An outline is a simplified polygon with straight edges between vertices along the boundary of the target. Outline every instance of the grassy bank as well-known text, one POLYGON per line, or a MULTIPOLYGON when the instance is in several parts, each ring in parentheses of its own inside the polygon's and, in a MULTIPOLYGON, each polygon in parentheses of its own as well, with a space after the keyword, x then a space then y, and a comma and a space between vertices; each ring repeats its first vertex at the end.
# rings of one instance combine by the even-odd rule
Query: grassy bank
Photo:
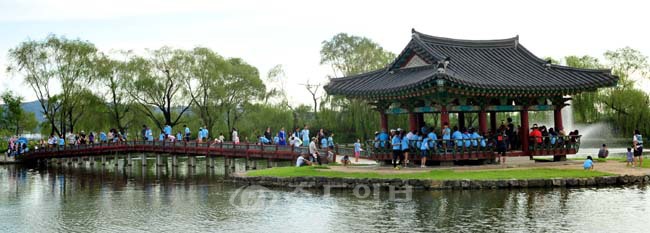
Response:
POLYGON ((400 173, 396 174, 392 173, 382 174, 374 172, 343 172, 330 170, 326 167, 278 167, 270 169, 251 171, 247 172, 247 176, 295 177, 315 176, 324 177, 353 178, 380 178, 389 179, 393 178, 408 179, 452 180, 466 179, 475 180, 523 179, 565 178, 582 178, 612 175, 614 174, 596 171, 586 171, 579 169, 553 169, 547 168, 525 169, 492 170, 478 171, 431 170, 433 171, 414 173, 400 173))

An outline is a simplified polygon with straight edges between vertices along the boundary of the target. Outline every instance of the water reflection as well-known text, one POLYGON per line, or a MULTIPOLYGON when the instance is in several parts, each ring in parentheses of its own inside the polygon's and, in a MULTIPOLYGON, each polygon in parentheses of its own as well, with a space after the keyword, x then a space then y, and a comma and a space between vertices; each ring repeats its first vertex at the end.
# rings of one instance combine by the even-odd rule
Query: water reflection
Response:
POLYGON ((636 186, 611 188, 447 191, 415 191, 411 199, 399 198, 392 200, 387 190, 365 190, 357 196, 350 190, 340 190, 327 193, 323 190, 308 189, 297 192, 290 188, 270 190, 274 202, 266 208, 250 211, 234 207, 230 200, 240 187, 223 182, 223 161, 217 161, 215 168, 207 168, 199 164, 193 169, 185 165, 156 167, 151 159, 146 167, 137 162, 132 166, 62 166, 37 169, 14 166, 0 166, 0 232, 109 232, 158 231, 187 232, 197 231, 222 232, 345 232, 362 231, 403 232, 407 231, 422 232, 442 231, 453 232, 536 231, 563 232, 643 232, 650 224, 643 218, 650 212, 646 186, 636 186))

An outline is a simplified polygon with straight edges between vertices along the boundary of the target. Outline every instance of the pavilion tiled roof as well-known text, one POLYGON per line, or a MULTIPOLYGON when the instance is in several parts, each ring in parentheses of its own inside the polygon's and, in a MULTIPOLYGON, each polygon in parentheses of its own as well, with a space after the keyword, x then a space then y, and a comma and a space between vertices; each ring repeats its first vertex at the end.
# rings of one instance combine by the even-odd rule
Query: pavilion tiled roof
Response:
POLYGON ((414 30, 412 39, 396 60, 385 68, 353 76, 331 79, 329 83, 324 87, 328 94, 364 97, 374 97, 403 96, 415 92, 434 87, 437 79, 444 79, 449 86, 470 90, 474 93, 496 93, 506 95, 521 93, 534 94, 572 94, 604 87, 617 85, 618 77, 612 75, 610 70, 581 69, 551 64, 537 57, 520 44, 518 37, 499 40, 463 40, 437 37, 423 34, 414 30), (414 54, 431 65, 402 68, 414 54), (443 72, 439 71, 439 66, 445 59, 449 59, 448 67, 443 72))

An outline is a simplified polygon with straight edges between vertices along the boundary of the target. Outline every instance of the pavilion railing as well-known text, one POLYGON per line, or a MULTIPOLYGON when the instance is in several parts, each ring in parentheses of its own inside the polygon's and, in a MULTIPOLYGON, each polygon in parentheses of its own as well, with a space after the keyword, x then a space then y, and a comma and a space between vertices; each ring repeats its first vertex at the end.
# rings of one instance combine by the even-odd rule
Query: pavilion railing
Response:
MULTIPOLYGON (((447 140, 443 139, 429 140, 429 145, 427 151, 427 155, 440 155, 489 152, 496 152, 497 148, 497 144, 495 139, 489 139, 479 138, 477 139, 451 139, 447 140)), ((539 138, 541 143, 537 143, 538 138, 534 137, 530 138, 529 149, 532 153, 539 151, 550 152, 554 151, 573 150, 577 153, 580 146, 581 135, 572 135, 570 136, 547 136, 539 138)), ((366 142, 366 148, 367 156, 379 154, 391 154, 393 150, 390 141, 371 140, 366 142)), ((423 140, 409 140, 408 152, 411 154, 417 153, 419 156, 422 152, 421 147, 423 140)))

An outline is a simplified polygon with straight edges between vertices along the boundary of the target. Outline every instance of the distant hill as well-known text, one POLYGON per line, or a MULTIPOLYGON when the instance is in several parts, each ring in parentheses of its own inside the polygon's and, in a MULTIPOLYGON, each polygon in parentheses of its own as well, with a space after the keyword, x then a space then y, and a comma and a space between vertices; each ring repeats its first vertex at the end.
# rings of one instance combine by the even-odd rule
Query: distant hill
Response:
POLYGON ((38 100, 30 102, 25 102, 21 104, 21 107, 27 112, 32 112, 35 114, 36 118, 39 122, 41 122, 45 121, 45 118, 41 110, 42 110, 41 106, 38 100))

